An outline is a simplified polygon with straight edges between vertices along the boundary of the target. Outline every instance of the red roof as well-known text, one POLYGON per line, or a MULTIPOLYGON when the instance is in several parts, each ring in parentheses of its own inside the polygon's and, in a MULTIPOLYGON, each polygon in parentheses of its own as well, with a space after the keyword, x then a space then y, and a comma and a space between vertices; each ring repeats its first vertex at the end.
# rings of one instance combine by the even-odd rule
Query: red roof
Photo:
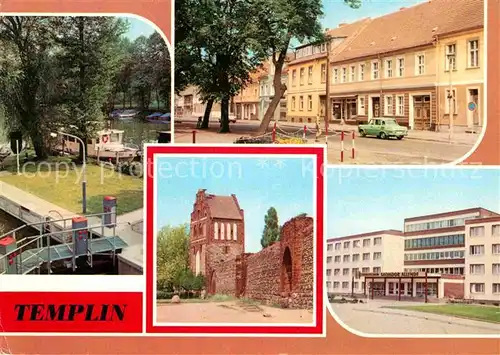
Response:
POLYGON ((225 196, 208 194, 207 197, 207 202, 210 210, 210 214, 212 218, 216 218, 236 220, 244 220, 238 204, 237 199, 234 195, 230 196, 225 196))

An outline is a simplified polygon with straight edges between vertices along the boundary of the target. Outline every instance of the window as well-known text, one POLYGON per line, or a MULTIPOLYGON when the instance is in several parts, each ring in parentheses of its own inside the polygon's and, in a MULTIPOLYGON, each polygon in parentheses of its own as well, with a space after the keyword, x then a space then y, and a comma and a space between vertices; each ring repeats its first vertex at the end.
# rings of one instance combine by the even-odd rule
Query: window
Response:
POLYGON ((326 81, 326 64, 321 64, 321 83, 325 83, 326 81))
POLYGON ((471 283, 470 286, 470 292, 473 293, 484 293, 485 288, 485 284, 483 283, 471 283))
POLYGON ((372 63, 372 77, 371 75, 372 80, 375 80, 379 78, 379 62, 377 61, 373 62, 372 63))
POLYGON ((456 70, 456 45, 454 42, 453 44, 449 44, 446 46, 445 61, 445 71, 449 71, 451 66, 451 70, 456 70))
POLYGON ((359 67, 359 80, 362 81, 364 80, 365 64, 360 64, 359 67))
POLYGON ((295 96, 292 96, 291 101, 291 110, 294 111, 295 111, 296 101, 295 96))
POLYGON ((349 282, 342 282, 342 289, 348 289, 349 287, 349 282))
POLYGON ((348 268, 344 268, 342 272, 343 276, 348 276, 349 274, 349 270, 348 268))
MULTIPOLYGON (((456 92, 456 89, 452 89, 451 102, 452 110, 453 110, 452 114, 456 114, 457 112, 456 92)), ((445 101, 446 99, 445 108, 445 114, 450 114, 450 91, 448 88, 445 92, 445 101)))
POLYGON ((333 79, 334 83, 338 83, 339 81, 339 73, 338 68, 334 68, 333 71, 333 79))
POLYGON ((496 224, 498 225, 493 225, 492 228, 492 236, 497 237, 499 237, 500 235, 500 224, 496 224))
POLYGON ((353 256, 352 261, 354 262, 358 262, 359 260, 360 254, 353 254, 353 256))
POLYGON ((493 244, 492 247, 492 254, 496 255, 500 254, 500 244, 493 244))
POLYGON ((500 275, 500 264, 496 263, 498 264, 492 264, 492 274, 495 275, 500 275))
POLYGON ((228 254, 229 248, 228 246, 223 246, 223 254, 228 254))
POLYGON ((293 70, 292 73, 292 86, 296 86, 296 70, 293 70))
POLYGON ((402 77, 404 76, 405 68, 405 59, 403 58, 398 58, 397 61, 397 73, 398 77, 402 77))
POLYGON ((332 262, 332 258, 333 257, 329 256, 327 258, 327 263, 331 263, 332 262))
POLYGON ((370 268, 368 267, 363 267, 362 269, 362 273, 369 273, 370 272, 370 268))
POLYGON ((330 289, 332 284, 331 281, 327 281, 326 284, 327 289, 330 289))
POLYGON ((370 253, 363 253, 363 259, 364 261, 369 260, 370 260, 370 253))
POLYGON ((334 262, 336 263, 340 263, 341 259, 341 257, 339 256, 335 256, 334 262))
POLYGON ((308 111, 312 111, 313 106, 312 101, 312 96, 310 95, 308 95, 308 111))
POLYGON ((369 247, 370 245, 370 239, 364 239, 363 242, 363 247, 369 247))
POLYGON ((351 272, 352 272, 352 276, 356 277, 354 278, 359 278, 359 269, 357 268, 353 268, 351 272))
POLYGON ((333 284, 333 288, 336 289, 338 289, 340 286, 340 282, 334 282, 333 284))
POLYGON ((392 78, 393 76, 393 63, 392 59, 388 59, 390 60, 386 60, 386 68, 385 66, 386 71, 385 76, 388 78, 392 78))
POLYGON ((225 239, 225 225, 224 223, 220 223, 220 239, 223 240, 225 239))
POLYGON ((343 258, 343 262, 348 263, 346 262, 350 262, 350 255, 344 255, 343 258))
POLYGON ((333 249, 333 244, 332 243, 328 243, 327 246, 327 251, 332 251, 333 249))
POLYGON ((237 225, 235 222, 233 225, 233 240, 237 240, 237 225))
POLYGON ((350 69, 350 82, 354 82, 355 80, 355 66, 351 66, 350 69))
POLYGON ((340 274, 340 269, 334 269, 334 275, 337 276, 340 274))
POLYGON ((419 54, 421 55, 417 55, 416 60, 416 75, 421 75, 425 74, 425 55, 423 54, 419 54))
POLYGON ((350 242, 348 241, 346 242, 344 242, 343 247, 344 249, 348 249, 350 246, 350 242))
POLYGON ((342 81, 340 82, 345 83, 347 80, 347 68, 343 67, 342 70, 342 81))
POLYGON ((470 267, 470 274, 475 275, 481 275, 485 273, 485 265, 483 264, 471 264, 470 267))
POLYGON ((469 249, 470 255, 484 255, 485 248, 484 245, 471 245, 469 249))
POLYGON ((375 252, 373 255, 373 260, 377 260, 381 259, 381 252, 375 252))
POLYGON ((360 115, 364 115, 366 114, 365 107, 365 98, 363 97, 358 97, 358 106, 359 104, 358 113, 360 115))
POLYGON ((313 66, 309 66, 308 69, 308 84, 312 84, 313 82, 313 66))
POLYGON ((304 85, 304 84, 305 68, 300 68, 300 76, 299 81, 300 79, 300 85, 304 85))
POLYGON ((374 245, 381 245, 382 243, 382 239, 381 237, 377 237, 375 238, 374 239, 374 245))
POLYGON ((500 283, 493 283, 492 286, 492 292, 496 294, 500 293, 500 283))
POLYGON ((475 39, 477 40, 469 40, 468 43, 468 50, 469 54, 468 59, 468 67, 471 68, 475 68, 479 67, 479 40, 475 39))
POLYGON ((482 237, 484 236, 485 228, 484 226, 480 226, 478 227, 471 227, 470 230, 470 236, 473 237, 482 237))
POLYGON ((341 248, 341 243, 339 242, 337 243, 335 243, 335 250, 340 250, 341 248))
POLYGON ((359 282, 354 282, 353 284, 353 288, 356 289, 360 288, 359 287, 359 282))
POLYGON ((380 272, 381 274, 381 268, 379 267, 373 267, 373 273, 379 274, 380 272))
POLYGON ((393 97, 391 96, 385 96, 385 114, 390 116, 393 115, 393 97))
POLYGON ((360 240, 357 240, 353 241, 353 248, 359 248, 360 246, 360 240))
POLYGON ((303 96, 300 96, 299 99, 299 110, 302 111, 303 111, 304 107, 304 100, 303 96))
POLYGON ((216 240, 218 239, 219 229, 218 224, 216 221, 214 224, 214 239, 216 240))
POLYGON ((396 114, 399 116, 404 116, 404 96, 402 95, 398 95, 397 97, 397 101, 396 114))
POLYGON ((326 276, 331 276, 332 270, 331 269, 327 269, 326 272, 326 276))

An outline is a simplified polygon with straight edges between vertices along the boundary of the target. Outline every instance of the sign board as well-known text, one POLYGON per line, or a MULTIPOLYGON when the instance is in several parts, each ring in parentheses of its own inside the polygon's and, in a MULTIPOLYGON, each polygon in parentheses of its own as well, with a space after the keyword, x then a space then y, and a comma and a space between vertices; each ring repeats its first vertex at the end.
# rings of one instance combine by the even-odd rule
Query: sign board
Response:
POLYGON ((469 111, 475 111, 477 108, 477 104, 474 102, 470 102, 469 101, 468 106, 469 111))
POLYGON ((370 278, 370 277, 374 278, 378 277, 393 278, 400 278, 421 277, 425 277, 425 272, 385 272, 381 273, 360 273, 360 276, 370 278))

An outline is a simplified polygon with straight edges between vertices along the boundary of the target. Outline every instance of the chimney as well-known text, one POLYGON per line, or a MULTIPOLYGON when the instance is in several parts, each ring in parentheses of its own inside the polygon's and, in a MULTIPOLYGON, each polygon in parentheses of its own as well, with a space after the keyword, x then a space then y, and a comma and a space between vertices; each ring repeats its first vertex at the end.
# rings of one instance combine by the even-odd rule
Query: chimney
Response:
POLYGON ((340 28, 348 24, 344 22, 343 23, 339 23, 338 27, 340 28))
POLYGON ((401 7, 400 10, 401 11, 407 8, 405 7, 401 7))

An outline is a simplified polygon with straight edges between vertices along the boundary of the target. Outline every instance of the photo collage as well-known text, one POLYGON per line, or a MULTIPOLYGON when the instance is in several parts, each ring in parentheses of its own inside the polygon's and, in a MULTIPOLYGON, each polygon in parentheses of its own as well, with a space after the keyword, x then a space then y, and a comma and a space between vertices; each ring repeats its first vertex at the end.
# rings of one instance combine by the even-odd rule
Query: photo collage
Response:
POLYGON ((39 1, 0 1, 0 354, 435 354, 499 354, 500 346, 500 123, 498 55, 500 4, 497 0, 203 0, 39 1))

